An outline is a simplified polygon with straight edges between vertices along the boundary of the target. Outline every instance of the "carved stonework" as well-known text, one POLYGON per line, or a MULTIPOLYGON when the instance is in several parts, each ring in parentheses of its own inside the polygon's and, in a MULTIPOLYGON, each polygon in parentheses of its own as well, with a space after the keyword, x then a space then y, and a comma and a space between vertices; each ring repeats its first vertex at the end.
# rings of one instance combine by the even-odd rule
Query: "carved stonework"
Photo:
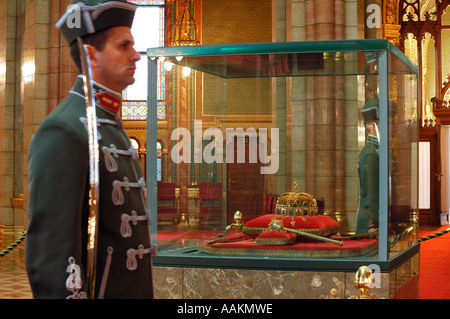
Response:
POLYGON ((398 0, 389 0, 384 2, 383 31, 383 38, 388 40, 397 47, 401 46, 400 45, 400 31, 401 27, 398 23, 398 0))
POLYGON ((397 25, 398 23, 398 0, 387 0, 389 1, 385 1, 384 19, 383 20, 385 24, 390 25, 397 25))
POLYGON ((401 26, 399 25, 398 25, 387 24, 383 25, 383 37, 384 39, 388 39, 391 43, 397 47, 399 47, 400 43, 400 30, 401 26))

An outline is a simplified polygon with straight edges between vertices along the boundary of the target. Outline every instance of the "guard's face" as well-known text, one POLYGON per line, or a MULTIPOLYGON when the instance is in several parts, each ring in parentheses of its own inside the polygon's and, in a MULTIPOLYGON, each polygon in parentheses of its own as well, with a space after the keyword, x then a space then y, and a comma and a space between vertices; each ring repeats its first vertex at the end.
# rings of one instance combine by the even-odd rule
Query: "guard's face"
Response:
POLYGON ((92 71, 93 79, 97 82, 111 89, 120 93, 128 86, 135 82, 134 76, 136 69, 136 62, 140 60, 140 55, 134 50, 134 40, 129 27, 113 27, 110 31, 110 35, 103 50, 99 51, 93 47, 89 47, 89 52, 91 60, 92 71))

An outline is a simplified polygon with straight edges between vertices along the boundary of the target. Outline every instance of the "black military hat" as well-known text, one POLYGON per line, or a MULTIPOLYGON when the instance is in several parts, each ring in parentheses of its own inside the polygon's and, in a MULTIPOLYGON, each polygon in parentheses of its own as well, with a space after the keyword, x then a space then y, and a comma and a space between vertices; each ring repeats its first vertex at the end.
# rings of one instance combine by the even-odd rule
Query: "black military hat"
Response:
POLYGON ((126 26, 131 27, 133 22, 135 13, 137 6, 124 0, 108 1, 110 0, 74 0, 56 24, 57 27, 61 32, 70 46, 78 37, 82 37, 91 34, 113 27, 122 26, 126 26))
MULTIPOLYGON (((366 102, 361 111, 364 119, 366 121, 370 121, 379 120, 379 98, 374 98, 366 102)), ((396 116, 398 112, 397 107, 397 103, 394 101, 390 99, 389 102, 389 116, 392 118, 396 116)))
POLYGON ((379 118, 379 98, 374 98, 370 100, 364 105, 364 106, 361 111, 364 119, 365 121, 374 120, 378 120, 379 118))

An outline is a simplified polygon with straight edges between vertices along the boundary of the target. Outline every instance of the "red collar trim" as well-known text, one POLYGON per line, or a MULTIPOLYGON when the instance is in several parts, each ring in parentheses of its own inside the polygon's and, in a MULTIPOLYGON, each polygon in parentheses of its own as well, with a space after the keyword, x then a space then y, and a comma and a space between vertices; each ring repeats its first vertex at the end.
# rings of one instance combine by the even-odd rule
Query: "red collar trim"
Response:
POLYGON ((97 101, 104 107, 113 112, 117 114, 121 106, 122 102, 122 100, 106 92, 96 93, 97 101))

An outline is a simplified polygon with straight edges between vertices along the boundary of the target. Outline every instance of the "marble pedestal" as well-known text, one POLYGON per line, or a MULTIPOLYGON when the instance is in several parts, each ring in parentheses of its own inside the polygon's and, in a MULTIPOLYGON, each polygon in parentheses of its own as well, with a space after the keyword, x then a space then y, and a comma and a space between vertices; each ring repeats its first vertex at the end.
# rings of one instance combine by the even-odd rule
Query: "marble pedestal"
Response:
MULTIPOLYGON (((353 272, 297 271, 233 269, 204 268, 174 267, 154 266, 155 296, 159 299, 291 299, 344 299, 360 295, 354 285, 354 280, 357 269, 353 272)), ((380 298, 400 299, 404 298, 411 299, 419 297, 419 252, 390 272, 378 273, 379 284, 368 293, 374 293, 380 298)))

